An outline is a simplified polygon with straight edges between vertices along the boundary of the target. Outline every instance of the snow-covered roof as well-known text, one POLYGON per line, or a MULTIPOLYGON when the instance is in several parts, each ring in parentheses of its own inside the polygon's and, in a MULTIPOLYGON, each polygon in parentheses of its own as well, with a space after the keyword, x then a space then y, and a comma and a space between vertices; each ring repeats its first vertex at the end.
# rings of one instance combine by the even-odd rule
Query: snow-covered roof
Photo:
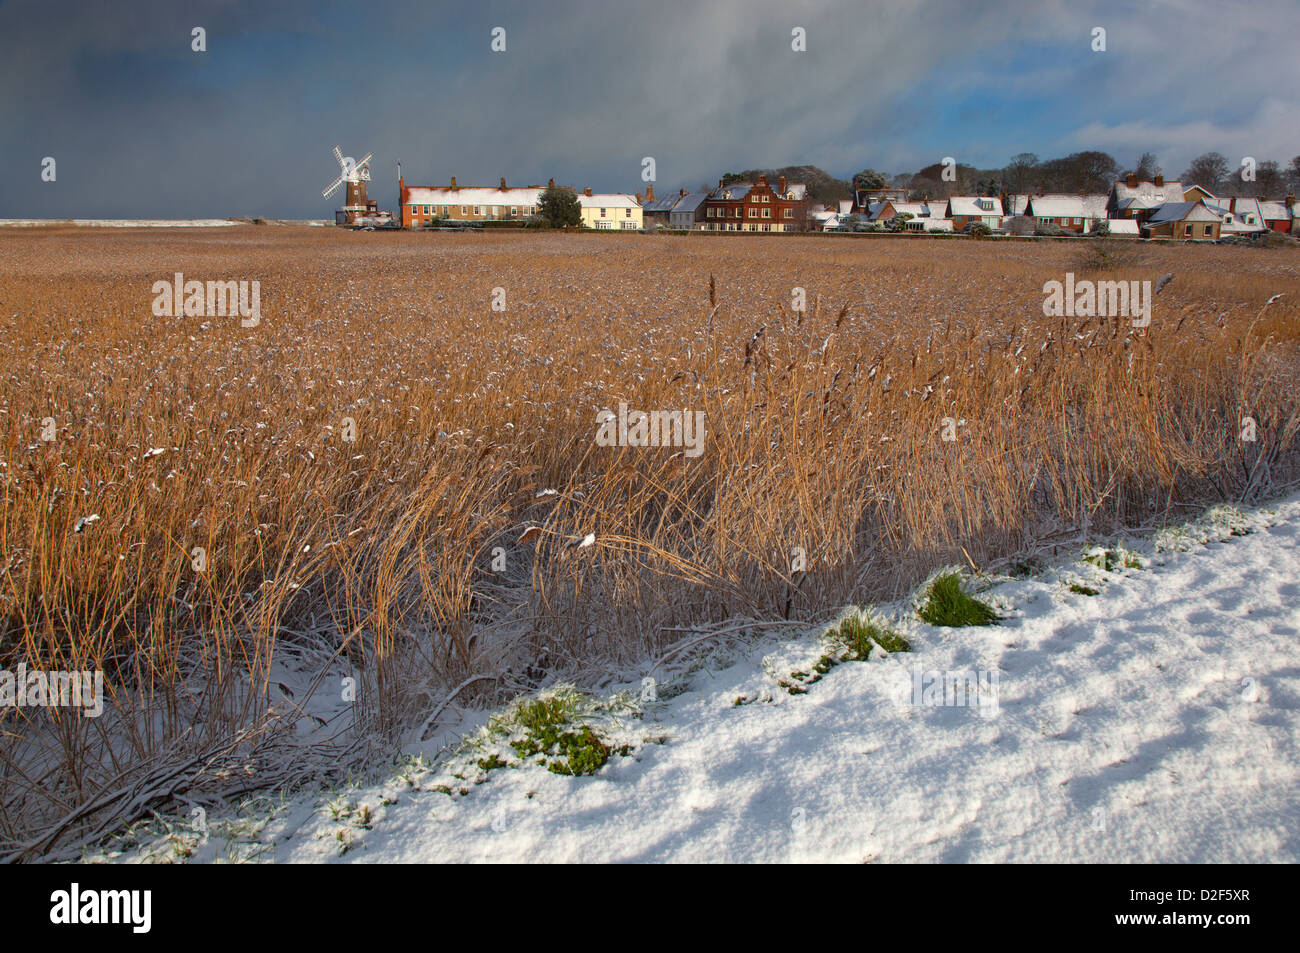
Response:
POLYGON ((951 219, 941 218, 931 218, 924 221, 924 230, 928 232, 949 232, 953 231, 953 223, 951 219))
POLYGON ((1013 216, 1020 216, 1025 214, 1025 210, 1029 201, 1033 196, 1029 194, 1013 194, 1009 196, 1009 206, 1007 213, 1013 216))
POLYGON ((932 219, 941 219, 947 217, 948 203, 948 199, 936 199, 932 200, 927 200, 928 216, 932 219))
POLYGON ((1000 199, 996 197, 980 196, 951 196, 948 201, 950 216, 983 216, 996 215, 1000 217, 1003 213, 1002 205, 1000 199), (988 208, 982 207, 978 204, 982 202, 991 203, 988 208))
POLYGON ((1254 220, 1249 220, 1242 214, 1234 211, 1227 207, 1229 199, 1221 199, 1222 204, 1205 203, 1204 207, 1219 216, 1222 220, 1222 231, 1230 233, 1247 234, 1264 231, 1265 227, 1255 211, 1249 209, 1246 213, 1254 220))
POLYGON ((783 197, 798 201, 802 201, 807 196, 807 186, 804 184, 791 184, 787 183, 786 192, 783 197))
POLYGON ((1127 234, 1136 235, 1140 234, 1139 224, 1136 220, 1130 219, 1111 219, 1106 221, 1107 226, 1110 234, 1115 235, 1127 234))
POLYGON ((618 193, 596 193, 589 196, 584 193, 579 193, 577 197, 582 208, 640 208, 633 195, 618 193))
POLYGON ((839 200, 838 204, 839 214, 844 215, 852 214, 853 205, 853 201, 850 199, 839 200))
POLYGON ((405 203, 411 205, 484 206, 535 206, 539 203, 543 188, 509 188, 505 189, 472 187, 452 189, 448 187, 407 187, 405 203))
POLYGON ((1259 205, 1264 221, 1287 220, 1291 218, 1291 214, 1288 210, 1285 202, 1265 201, 1260 201, 1259 205))
POLYGON ((915 218, 929 217, 930 213, 928 208, 925 204, 919 203, 893 202, 892 205, 896 214, 901 214, 906 213, 911 215, 915 218))
POLYGON ((1060 195, 1043 195, 1031 197, 1029 205, 1029 214, 1041 218, 1084 218, 1087 214, 1084 205, 1078 196, 1060 195))
POLYGON ((1138 182, 1135 186, 1130 188, 1124 180, 1118 180, 1114 183, 1113 190, 1117 203, 1127 199, 1140 197, 1151 203, 1137 207, 1146 208, 1165 203, 1182 203, 1184 199, 1184 190, 1180 181, 1165 181, 1160 187, 1149 181, 1138 182))

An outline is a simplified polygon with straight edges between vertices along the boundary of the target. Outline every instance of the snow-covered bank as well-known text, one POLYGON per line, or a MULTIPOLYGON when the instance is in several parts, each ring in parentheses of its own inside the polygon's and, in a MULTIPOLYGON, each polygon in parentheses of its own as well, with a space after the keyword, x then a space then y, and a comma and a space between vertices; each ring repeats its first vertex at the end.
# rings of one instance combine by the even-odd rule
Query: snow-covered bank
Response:
POLYGON ((897 605, 893 621, 913 650, 838 665, 794 695, 778 682, 816 656, 811 638, 764 644, 722 671, 696 670, 681 695, 644 705, 645 713, 618 726, 636 744, 589 777, 562 776, 533 764, 482 770, 468 757, 331 797, 301 798, 260 825, 246 825, 233 845, 215 825, 193 860, 244 855, 289 862, 616 861, 1296 862, 1300 851, 1300 497, 1240 519, 1232 513, 1155 541, 1126 569, 1122 552, 1110 571, 1084 562, 1001 583, 981 594, 1007 615, 997 626, 953 628, 930 627, 897 605), (927 694, 933 673, 970 676, 966 698, 927 694))

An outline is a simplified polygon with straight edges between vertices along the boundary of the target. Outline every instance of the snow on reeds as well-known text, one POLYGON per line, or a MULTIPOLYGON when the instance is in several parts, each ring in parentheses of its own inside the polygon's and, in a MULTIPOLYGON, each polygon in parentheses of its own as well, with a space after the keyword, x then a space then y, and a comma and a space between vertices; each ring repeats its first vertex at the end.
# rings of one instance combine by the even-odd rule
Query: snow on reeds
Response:
POLYGON ((38 855, 172 796, 224 796, 358 758, 369 738, 397 738, 448 705, 494 701, 560 678, 587 680, 671 651, 685 627, 732 618, 830 619, 845 602, 896 596, 940 564, 991 560, 1050 535, 1152 519, 1188 502, 1260 497, 1293 473, 1300 279, 1286 250, 1144 247, 1102 277, 1153 280, 1172 273, 1146 329, 1117 320, 1044 318, 1042 285, 1076 266, 1059 244, 1000 246, 995 243, 369 234, 289 230, 198 235, 14 234, 0 243, 1 365, 0 666, 105 671, 110 714, 94 724, 56 711, 0 714, 0 854, 38 855), (152 316, 150 283, 178 271, 217 280, 257 278, 263 291, 263 322, 152 316), (616 405, 705 412, 707 438, 698 459, 668 447, 597 446, 597 413, 616 405), (304 754, 274 754, 309 712, 309 697, 347 703, 304 754), (302 678, 305 690, 273 691, 283 665, 302 678), (806 289, 808 310, 791 311, 793 288, 806 289), (490 309, 495 287, 506 289, 506 312, 490 309))

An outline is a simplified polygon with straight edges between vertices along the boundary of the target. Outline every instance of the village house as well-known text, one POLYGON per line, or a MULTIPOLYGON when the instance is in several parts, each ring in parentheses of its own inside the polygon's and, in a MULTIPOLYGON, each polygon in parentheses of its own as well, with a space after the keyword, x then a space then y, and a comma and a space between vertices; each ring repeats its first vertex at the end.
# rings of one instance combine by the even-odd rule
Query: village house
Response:
POLYGON ((851 213, 866 217, 870 215, 873 206, 878 206, 886 201, 906 202, 908 198, 907 189, 894 188, 868 189, 864 188, 855 188, 851 213))
POLYGON ((648 184, 643 200, 638 194, 641 206, 644 227, 650 229, 661 227, 670 227, 670 217, 669 213, 681 196, 675 194, 662 198, 655 198, 653 184, 648 184))
POLYGON ((669 214, 669 224, 673 229, 688 230, 699 229, 703 227, 703 216, 704 204, 708 197, 708 193, 702 192, 696 192, 688 193, 682 190, 682 194, 674 204, 669 214))
POLYGON ((768 184, 766 175, 760 174, 755 183, 733 183, 728 185, 721 181, 718 188, 709 194, 702 204, 704 228, 710 231, 751 231, 776 232, 800 230, 807 227, 807 205, 805 199, 794 197, 804 193, 798 188, 788 189, 785 177, 780 176, 776 190, 768 184))
POLYGON ((543 189, 537 186, 522 188, 508 188, 503 177, 498 188, 470 187, 459 187, 453 175, 449 187, 406 187, 403 179, 399 178, 401 226, 409 228, 425 225, 434 219, 480 222, 485 221, 514 220, 522 221, 534 215, 543 189))
POLYGON ((1295 203, 1295 195, 1288 195, 1284 201, 1263 201, 1259 203, 1265 226, 1270 230, 1286 234, 1291 231, 1292 214, 1291 210, 1295 203))
POLYGON ((618 193, 593 193, 589 187, 577 196, 581 209, 583 225, 588 228, 603 230, 640 230, 643 226, 642 207, 634 195, 618 193))
POLYGON ((1163 175, 1157 174, 1152 181, 1139 181, 1134 173, 1129 173, 1125 179, 1113 183, 1107 202, 1106 213, 1109 218, 1136 219, 1141 223, 1150 217, 1158 207, 1170 203, 1178 204, 1186 202, 1182 185, 1179 181, 1165 182, 1163 175))
POLYGON ((1200 201, 1192 202, 1168 202, 1150 210, 1141 226, 1143 238, 1167 238, 1206 241, 1217 241, 1221 235, 1222 220, 1220 215, 1200 201))
POLYGON ((951 219, 954 231, 962 231, 971 223, 980 222, 992 229, 1000 226, 1003 215, 1003 208, 1000 198, 989 196, 951 196, 947 201, 947 218, 951 219))

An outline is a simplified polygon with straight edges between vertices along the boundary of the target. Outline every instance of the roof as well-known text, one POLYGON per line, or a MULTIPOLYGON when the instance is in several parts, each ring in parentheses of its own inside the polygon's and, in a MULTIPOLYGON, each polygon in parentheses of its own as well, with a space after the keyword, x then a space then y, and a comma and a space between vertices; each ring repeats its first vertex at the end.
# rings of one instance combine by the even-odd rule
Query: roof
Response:
POLYGON ((933 219, 941 219, 946 217, 948 204, 948 199, 938 199, 934 200, 927 200, 928 216, 933 219))
POLYGON ((754 187, 752 183, 733 183, 714 190, 708 194, 712 200, 726 201, 734 201, 743 200, 754 187))
POLYGON ((1121 202, 1126 199, 1139 197, 1148 200, 1151 204, 1137 206, 1145 208, 1164 203, 1184 203, 1184 189, 1180 181, 1165 181, 1160 187, 1149 181, 1138 182, 1135 187, 1130 188, 1124 180, 1117 180, 1111 188, 1117 202, 1121 202))
MULTIPOLYGON (((1252 207, 1246 206, 1245 213, 1255 217, 1253 222, 1248 223, 1243 213, 1233 211, 1224 204, 1215 204, 1206 202, 1204 207, 1223 218, 1222 231, 1236 233, 1252 233, 1265 231, 1265 226, 1252 207)), ((1220 202, 1227 203, 1232 200, 1220 199, 1220 202)))
POLYGON ((577 197, 582 208, 641 208, 633 195, 618 193, 597 193, 589 196, 580 192, 577 197))
POLYGON ((1155 226, 1168 223, 1188 220, 1193 221, 1219 221, 1221 216, 1212 209, 1198 202, 1168 202, 1160 205, 1146 223, 1147 226, 1155 226))
POLYGON ((657 198, 651 201, 643 203, 641 207, 644 213, 665 213, 669 212, 681 197, 678 193, 662 198, 657 198))
POLYGON ((1009 207, 1007 210, 1008 214, 1015 216, 1021 216, 1025 214, 1025 210, 1029 201, 1033 196, 1026 194, 1013 194, 1009 196, 1009 207))
POLYGON ((892 204, 896 214, 906 213, 918 218, 930 216, 930 212, 926 204, 920 203, 894 202, 892 204))
POLYGON ((1112 219, 1107 221, 1109 233, 1113 235, 1127 234, 1140 235, 1139 223, 1135 220, 1131 219, 1112 219))
POLYGON ((543 188, 508 188, 504 190, 497 188, 466 187, 453 190, 448 187, 407 187, 405 199, 407 204, 482 206, 535 206, 539 203, 543 188))
POLYGON ((681 196, 674 205, 671 211, 674 213, 694 213, 703 202, 709 197, 709 193, 699 192, 694 193, 689 193, 685 196, 681 196))
POLYGON ((1058 195, 1031 196, 1028 208, 1034 217, 1067 218, 1082 218, 1087 216, 1087 212, 1079 196, 1058 195))
POLYGON ((932 218, 926 220, 924 224, 924 230, 928 232, 953 231, 953 223, 951 219, 941 218, 932 218))
POLYGON ((1285 202, 1265 201, 1260 201, 1259 205, 1264 221, 1287 220, 1291 218, 1291 214, 1288 210, 1285 202))
POLYGON ((997 197, 979 196, 951 196, 948 201, 950 216, 985 216, 996 215, 1000 217, 1003 213, 1001 201, 997 197), (992 203, 990 208, 981 208, 977 203, 983 201, 992 203))

